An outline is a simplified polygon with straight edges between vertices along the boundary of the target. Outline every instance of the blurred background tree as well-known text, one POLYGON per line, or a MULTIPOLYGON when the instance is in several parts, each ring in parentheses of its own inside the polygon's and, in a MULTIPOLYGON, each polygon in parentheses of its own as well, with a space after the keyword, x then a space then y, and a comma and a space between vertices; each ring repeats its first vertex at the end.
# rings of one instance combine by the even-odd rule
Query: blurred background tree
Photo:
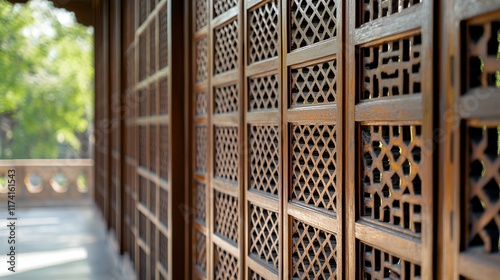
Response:
POLYGON ((91 154, 89 136, 91 135, 93 115, 93 30, 77 23, 73 14, 53 7, 52 3, 44 0, 32 0, 26 4, 13 5, 3 0, 0 0, 0 159, 45 158, 89 158, 91 154))

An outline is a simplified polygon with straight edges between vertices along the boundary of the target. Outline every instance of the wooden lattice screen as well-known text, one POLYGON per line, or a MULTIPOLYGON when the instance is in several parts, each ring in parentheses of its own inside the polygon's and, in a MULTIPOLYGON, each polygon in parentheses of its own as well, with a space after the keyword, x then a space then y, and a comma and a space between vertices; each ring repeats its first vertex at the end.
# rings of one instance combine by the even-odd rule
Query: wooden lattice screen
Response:
POLYGON ((500 2, 488 0, 346 0, 196 0, 184 1, 150 0, 96 1, 96 77, 96 127, 110 119, 106 132, 96 136, 96 199, 122 251, 130 256, 139 279, 494 279, 500 274, 500 109, 500 2))

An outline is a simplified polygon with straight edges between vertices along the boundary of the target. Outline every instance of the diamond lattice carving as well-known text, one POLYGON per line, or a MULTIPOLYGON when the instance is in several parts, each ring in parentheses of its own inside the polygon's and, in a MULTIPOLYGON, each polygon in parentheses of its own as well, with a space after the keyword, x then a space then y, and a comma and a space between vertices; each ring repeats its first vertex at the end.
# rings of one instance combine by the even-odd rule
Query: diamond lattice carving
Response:
POLYGON ((390 96, 413 94, 421 92, 421 35, 420 34, 396 40, 383 42, 377 45, 364 48, 361 49, 362 63, 361 72, 362 70, 363 88, 361 94, 361 99, 372 99, 390 96))
POLYGON ((230 113, 238 111, 238 90, 236 84, 231 84, 233 85, 228 85, 215 88, 215 99, 214 114, 230 113))
POLYGON ((214 276, 215 280, 224 280, 231 279, 235 280, 239 279, 238 260, 233 256, 227 252, 223 249, 215 245, 214 252, 215 256, 215 265, 214 276))
POLYGON ((214 0, 213 7, 214 17, 216 17, 222 14, 238 4, 238 0, 214 0))
POLYGON ((265 280, 265 278, 261 276, 256 272, 254 270, 250 269, 250 279, 253 280, 265 280))
POLYGON ((206 165, 207 157, 206 153, 207 149, 207 140, 206 136, 207 128, 206 126, 196 126, 196 141, 196 171, 201 173, 205 173, 206 169, 206 165))
POLYGON ((398 279, 407 280, 420 279, 421 273, 421 267, 408 261, 377 249, 360 242, 362 258, 361 264, 363 268, 363 279, 372 280, 398 279))
POLYGON ((291 68, 291 100, 290 102, 291 106, 310 105, 316 105, 335 102, 336 98, 337 78, 336 59, 333 60, 299 68, 291 68))
POLYGON ((362 144, 361 151, 362 161, 361 178, 363 186, 363 205, 362 216, 369 219, 400 229, 417 236, 421 233, 422 216, 421 212, 422 202, 421 192, 422 186, 420 175, 421 153, 422 142, 420 126, 361 126, 361 133, 362 144))
POLYGON ((214 207, 215 211, 214 215, 215 219, 214 224, 214 232, 227 240, 236 244, 238 243, 238 225, 239 221, 238 210, 238 199, 230 195, 217 191, 214 192, 215 198, 214 207))
POLYGON ((337 257, 337 243, 335 235, 321 230, 299 221, 293 219, 292 224, 292 277, 295 279, 336 279, 337 257))
POLYGON ((278 6, 276 0, 271 0, 255 9, 249 11, 248 26, 249 30, 248 33, 248 56, 249 64, 274 57, 278 56, 278 6))
POLYGON ((496 127, 469 127, 470 150, 469 163, 468 200, 469 225, 468 240, 468 246, 478 248, 483 252, 489 254, 500 254, 500 146, 500 126, 496 127))
POLYGON ((215 177, 225 180, 236 182, 238 181, 238 153, 238 127, 220 127, 216 126, 214 130, 215 132, 215 139, 214 143, 215 149, 215 156, 214 173, 215 177))
POLYGON ((204 234, 198 231, 196 231, 196 253, 195 262, 199 269, 204 272, 206 271, 206 262, 207 264, 206 255, 206 238, 204 234))
POLYGON ((161 125, 160 128, 160 136, 159 134, 160 142, 159 152, 160 160, 159 158, 160 164, 160 175, 163 179, 168 180, 168 130, 168 126, 164 125, 161 125))
POLYGON ((160 81, 159 89, 160 109, 160 115, 164 115, 168 113, 168 83, 167 78, 162 78, 160 81))
POLYGON ((395 14, 399 13, 404 10, 411 7, 423 2, 423 0, 403 0, 405 1, 397 0, 360 0, 362 14, 361 23, 365 23, 395 14))
POLYGON ((207 38, 205 35, 204 37, 196 42, 196 82, 201 82, 206 80, 208 76, 208 45, 207 38))
POLYGON ((248 79, 248 110, 251 111, 263 110, 272 109, 277 109, 279 100, 278 88, 279 82, 278 84, 277 74, 270 75, 262 76, 248 79))
POLYGON ((277 273, 279 266, 279 218, 278 213, 276 213, 254 205, 250 205, 249 210, 250 223, 249 227, 249 253, 255 257, 261 260, 277 273))
POLYGON ((196 0, 195 3, 195 9, 196 13, 195 22, 195 26, 196 30, 199 30, 207 24, 208 20, 208 13, 207 0, 196 0))
POLYGON ((215 31, 215 38, 214 66, 214 70, 215 74, 218 74, 232 70, 237 68, 238 58, 238 20, 234 20, 216 30, 215 31))
POLYGON ((293 50, 323 41, 337 36, 337 9, 336 5, 337 1, 329 0, 290 0, 291 4, 290 9, 291 32, 290 43, 290 49, 293 50))
POLYGON ((334 125, 292 125, 292 199, 325 210, 336 212, 337 208, 336 193, 336 130, 334 125))
POLYGON ((156 125, 150 125, 149 128, 149 138, 150 142, 149 149, 149 168, 151 172, 156 173, 156 160, 157 152, 156 125))
POLYGON ((250 179, 250 189, 253 189, 266 192, 274 195, 278 195, 279 169, 279 137, 278 126, 251 126, 249 133, 250 179))
POLYGON ((196 186, 195 206, 196 208, 195 215, 195 219, 196 219, 203 224, 205 223, 206 215, 206 185, 202 183, 198 182, 195 182, 196 186))
POLYGON ((163 5, 159 12, 159 65, 160 69, 161 69, 165 68, 168 64, 168 37, 167 6, 169 5, 163 5))
POLYGON ((196 95, 195 100, 196 104, 195 105, 195 112, 196 116, 203 116, 207 114, 208 108, 207 94, 205 90, 198 92, 194 95, 196 95))

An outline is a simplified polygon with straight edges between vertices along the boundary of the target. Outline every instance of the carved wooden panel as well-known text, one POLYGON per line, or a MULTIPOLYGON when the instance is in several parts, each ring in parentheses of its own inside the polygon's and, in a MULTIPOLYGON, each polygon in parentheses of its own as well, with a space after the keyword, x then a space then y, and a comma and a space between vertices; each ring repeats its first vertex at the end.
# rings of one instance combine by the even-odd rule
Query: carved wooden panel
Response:
POLYGON ((337 36, 337 26, 338 16, 337 14, 339 9, 337 1, 331 1, 321 0, 315 1, 289 0, 290 4, 290 23, 289 27, 291 32, 290 37, 289 49, 293 50, 317 43, 337 36))
POLYGON ((196 260, 196 264, 203 273, 207 273, 206 272, 207 259, 206 261, 207 256, 206 239, 205 235, 198 231, 197 231, 195 236, 196 240, 196 254, 195 258, 196 260))
POLYGON ((224 13, 230 9, 238 5, 239 0, 213 0, 213 13, 214 17, 216 17, 224 13))
POLYGON ((214 56, 213 63, 214 61, 214 73, 217 74, 223 73, 238 68, 238 52, 239 54, 238 45, 238 20, 232 20, 232 21, 220 27, 215 30, 214 39, 215 43, 214 56))
POLYGON ((266 110, 273 109, 277 109, 280 97, 278 90, 279 87, 278 76, 277 74, 272 74, 270 75, 258 76, 253 78, 249 78, 248 85, 248 110, 251 111, 266 110))
POLYGON ((364 81, 361 99, 372 99, 390 96, 413 94, 421 92, 421 61, 422 57, 421 48, 421 34, 417 34, 396 40, 387 41, 373 46, 361 48, 363 76, 364 81))
POLYGON ((337 279, 337 266, 342 264, 337 263, 337 239, 334 234, 316 228, 306 223, 293 219, 291 227, 292 240, 291 249, 291 254, 292 258, 291 265, 291 277, 301 279, 337 279))
POLYGON ((422 231, 422 199, 421 194, 422 182, 420 178, 420 163, 422 156, 422 151, 421 126, 361 126, 361 133, 362 145, 361 150, 363 161, 360 172, 363 183, 362 195, 363 199, 362 209, 360 215, 365 218, 379 222, 385 225, 394 226, 418 237, 422 231))
POLYGON ((279 179, 279 166, 280 162, 279 153, 279 146, 280 142, 278 126, 253 125, 249 127, 250 149, 250 167, 249 174, 250 180, 249 184, 250 189, 266 192, 274 195, 278 195, 279 179))
POLYGON ((238 243, 239 214, 238 199, 235 197, 221 192, 215 191, 214 194, 214 233, 219 235, 225 238, 231 242, 238 243))
POLYGON ((365 279, 412 279, 421 279, 421 267, 409 261, 362 243, 360 244, 361 250, 361 254, 360 258, 362 258, 364 264, 362 277, 365 279))
POLYGON ((195 25, 195 31, 199 30, 203 27, 207 25, 208 21, 208 5, 207 0, 196 0, 194 4, 195 13, 194 17, 195 25))
POLYGON ((200 82, 206 80, 208 77, 208 42, 207 37, 203 37, 203 38, 196 42, 196 77, 195 81, 200 82))
POLYGON ((214 280, 236 279, 235 280, 239 279, 239 271, 238 260, 232 255, 223 249, 215 245, 214 256, 215 254, 215 259, 214 280))
POLYGON ((215 101, 214 110, 214 114, 218 114, 229 113, 238 111, 239 105, 239 96, 236 83, 229 85, 221 86, 215 88, 215 95, 214 97, 215 101))
POLYGON ((261 5, 254 9, 248 11, 248 24, 249 30, 248 39, 249 37, 248 46, 249 50, 248 51, 249 58, 248 59, 249 64, 253 63, 274 57, 277 57, 278 53, 278 9, 277 0, 267 1, 265 4, 261 5))
POLYGON ((216 126, 214 130, 214 144, 215 148, 214 155, 214 165, 214 177, 234 182, 238 182, 239 158, 239 154, 238 127, 218 127, 216 126))
POLYGON ((347 109, 348 115, 347 140, 351 144, 346 161, 348 171, 347 186, 348 215, 346 223, 350 226, 348 249, 349 254, 358 251, 355 257, 355 263, 350 263, 349 278, 362 277, 366 279, 433 279, 433 202, 435 186, 433 186, 433 133, 434 125, 432 108, 434 99, 432 49, 433 29, 433 1, 385 1, 351 0, 349 14, 355 15, 350 21, 347 56, 348 80, 347 91, 354 93, 349 96, 347 109))
POLYGON ((291 171, 291 198, 299 202, 317 207, 318 209, 337 212, 336 167, 336 130, 334 125, 292 125, 291 130, 292 134, 291 171))
POLYGON ((279 252, 280 248, 279 233, 279 214, 257 206, 250 205, 249 222, 249 253, 253 256, 261 261, 271 269, 277 272, 279 268, 279 252))
POLYGON ((303 67, 292 68, 291 71, 291 106, 310 105, 316 105, 335 102, 336 98, 337 80, 337 64, 335 58, 333 60, 303 67))

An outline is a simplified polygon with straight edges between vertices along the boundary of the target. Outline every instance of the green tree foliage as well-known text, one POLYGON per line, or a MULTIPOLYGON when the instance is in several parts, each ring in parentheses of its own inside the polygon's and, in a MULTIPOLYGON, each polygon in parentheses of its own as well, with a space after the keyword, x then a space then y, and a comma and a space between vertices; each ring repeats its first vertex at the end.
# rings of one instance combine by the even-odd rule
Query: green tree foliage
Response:
POLYGON ((71 14, 54 8, 51 3, 43 0, 33 0, 24 5, 13 5, 1 0, 0 2, 0 158, 54 158, 86 155, 84 148, 93 115, 93 43, 92 30, 77 23, 71 14))

